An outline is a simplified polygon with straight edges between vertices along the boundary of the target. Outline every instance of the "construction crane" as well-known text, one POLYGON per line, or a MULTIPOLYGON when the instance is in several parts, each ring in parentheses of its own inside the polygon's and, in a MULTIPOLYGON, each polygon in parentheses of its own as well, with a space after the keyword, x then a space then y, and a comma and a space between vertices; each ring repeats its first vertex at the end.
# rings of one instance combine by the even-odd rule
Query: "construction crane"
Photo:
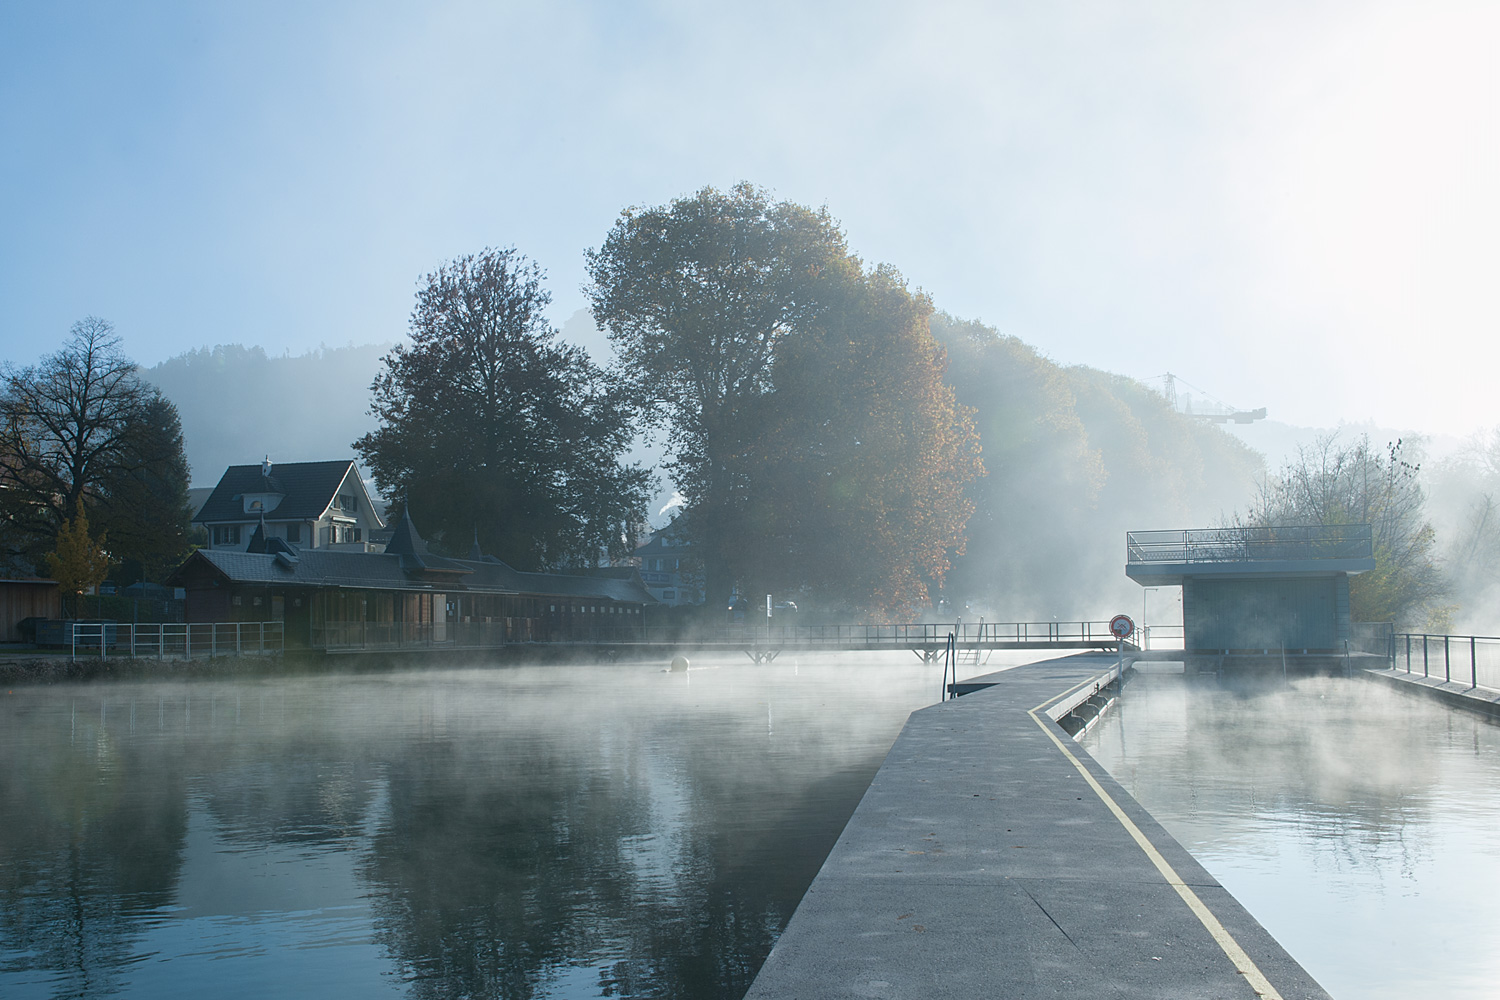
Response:
POLYGON ((1247 424, 1267 417, 1267 411, 1264 406, 1253 410, 1244 410, 1224 404, 1209 393, 1168 372, 1152 379, 1161 378, 1164 384, 1164 396, 1172 409, 1188 417, 1218 424, 1230 423, 1247 424), (1196 404, 1191 394, 1184 394, 1180 407, 1177 386, 1178 381, 1202 395, 1209 402, 1196 404))

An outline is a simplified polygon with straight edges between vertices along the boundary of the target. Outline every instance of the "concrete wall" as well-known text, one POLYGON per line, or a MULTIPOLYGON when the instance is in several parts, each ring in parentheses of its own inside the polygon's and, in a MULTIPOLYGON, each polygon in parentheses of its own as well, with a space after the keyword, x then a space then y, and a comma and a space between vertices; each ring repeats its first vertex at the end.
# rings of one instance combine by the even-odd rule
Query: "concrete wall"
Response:
POLYGON ((1349 635, 1349 604, 1347 575, 1272 577, 1249 579, 1207 579, 1190 577, 1183 580, 1183 608, 1186 648, 1200 650, 1303 650, 1340 650, 1349 635))

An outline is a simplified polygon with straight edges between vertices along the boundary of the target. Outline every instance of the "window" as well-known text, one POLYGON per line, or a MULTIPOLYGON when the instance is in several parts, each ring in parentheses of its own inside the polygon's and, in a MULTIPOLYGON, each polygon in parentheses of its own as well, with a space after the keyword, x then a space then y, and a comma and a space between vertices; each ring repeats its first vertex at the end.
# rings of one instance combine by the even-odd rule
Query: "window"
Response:
POLYGON ((240 525, 220 525, 213 527, 212 546, 236 545, 240 544, 240 525))
POLYGON ((300 543, 301 539, 300 523, 291 523, 286 526, 286 540, 293 543, 300 543))
POLYGON ((675 591, 669 589, 663 591, 663 600, 675 600, 675 591))
POLYGON ((348 512, 355 512, 357 509, 355 498, 353 494, 339 494, 337 498, 337 506, 342 510, 348 512))

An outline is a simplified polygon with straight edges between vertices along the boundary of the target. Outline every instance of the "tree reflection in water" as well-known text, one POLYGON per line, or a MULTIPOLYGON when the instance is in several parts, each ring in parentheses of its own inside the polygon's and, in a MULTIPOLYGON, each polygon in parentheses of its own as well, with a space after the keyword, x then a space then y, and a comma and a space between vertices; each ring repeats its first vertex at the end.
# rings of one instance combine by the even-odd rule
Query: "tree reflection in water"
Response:
POLYGON ((379 972, 387 986, 413 997, 651 996, 738 997, 745 991, 910 710, 929 701, 936 685, 921 665, 785 666, 736 665, 679 676, 641 667, 520 669, 273 679, 231 684, 119 684, 23 690, 0 702, 0 894, 0 994, 87 996, 148 993, 206 979, 228 996, 253 993, 291 954, 246 944, 269 925, 294 936, 308 911, 357 917, 361 932, 291 945, 326 986, 379 972), (216 936, 184 944, 205 926, 216 936))

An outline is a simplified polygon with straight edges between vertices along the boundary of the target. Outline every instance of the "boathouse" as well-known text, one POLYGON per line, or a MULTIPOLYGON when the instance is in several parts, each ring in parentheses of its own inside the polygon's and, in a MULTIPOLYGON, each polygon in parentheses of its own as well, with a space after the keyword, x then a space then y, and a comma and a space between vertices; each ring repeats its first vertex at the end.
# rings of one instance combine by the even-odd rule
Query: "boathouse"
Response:
POLYGON ((634 570, 558 573, 522 572, 476 549, 460 560, 432 554, 407 515, 401 518, 383 552, 341 551, 327 547, 299 548, 257 526, 244 550, 199 549, 168 580, 186 591, 186 617, 189 622, 283 621, 287 643, 323 649, 380 649, 440 645, 479 647, 521 642, 618 641, 642 635, 645 609, 656 603, 634 570))
POLYGON ((1126 575, 1143 587, 1181 585, 1185 652, 1189 656, 1270 656, 1326 657, 1345 653, 1351 636, 1349 577, 1375 569, 1372 529, 1369 524, 1214 528, 1128 532, 1126 575))

